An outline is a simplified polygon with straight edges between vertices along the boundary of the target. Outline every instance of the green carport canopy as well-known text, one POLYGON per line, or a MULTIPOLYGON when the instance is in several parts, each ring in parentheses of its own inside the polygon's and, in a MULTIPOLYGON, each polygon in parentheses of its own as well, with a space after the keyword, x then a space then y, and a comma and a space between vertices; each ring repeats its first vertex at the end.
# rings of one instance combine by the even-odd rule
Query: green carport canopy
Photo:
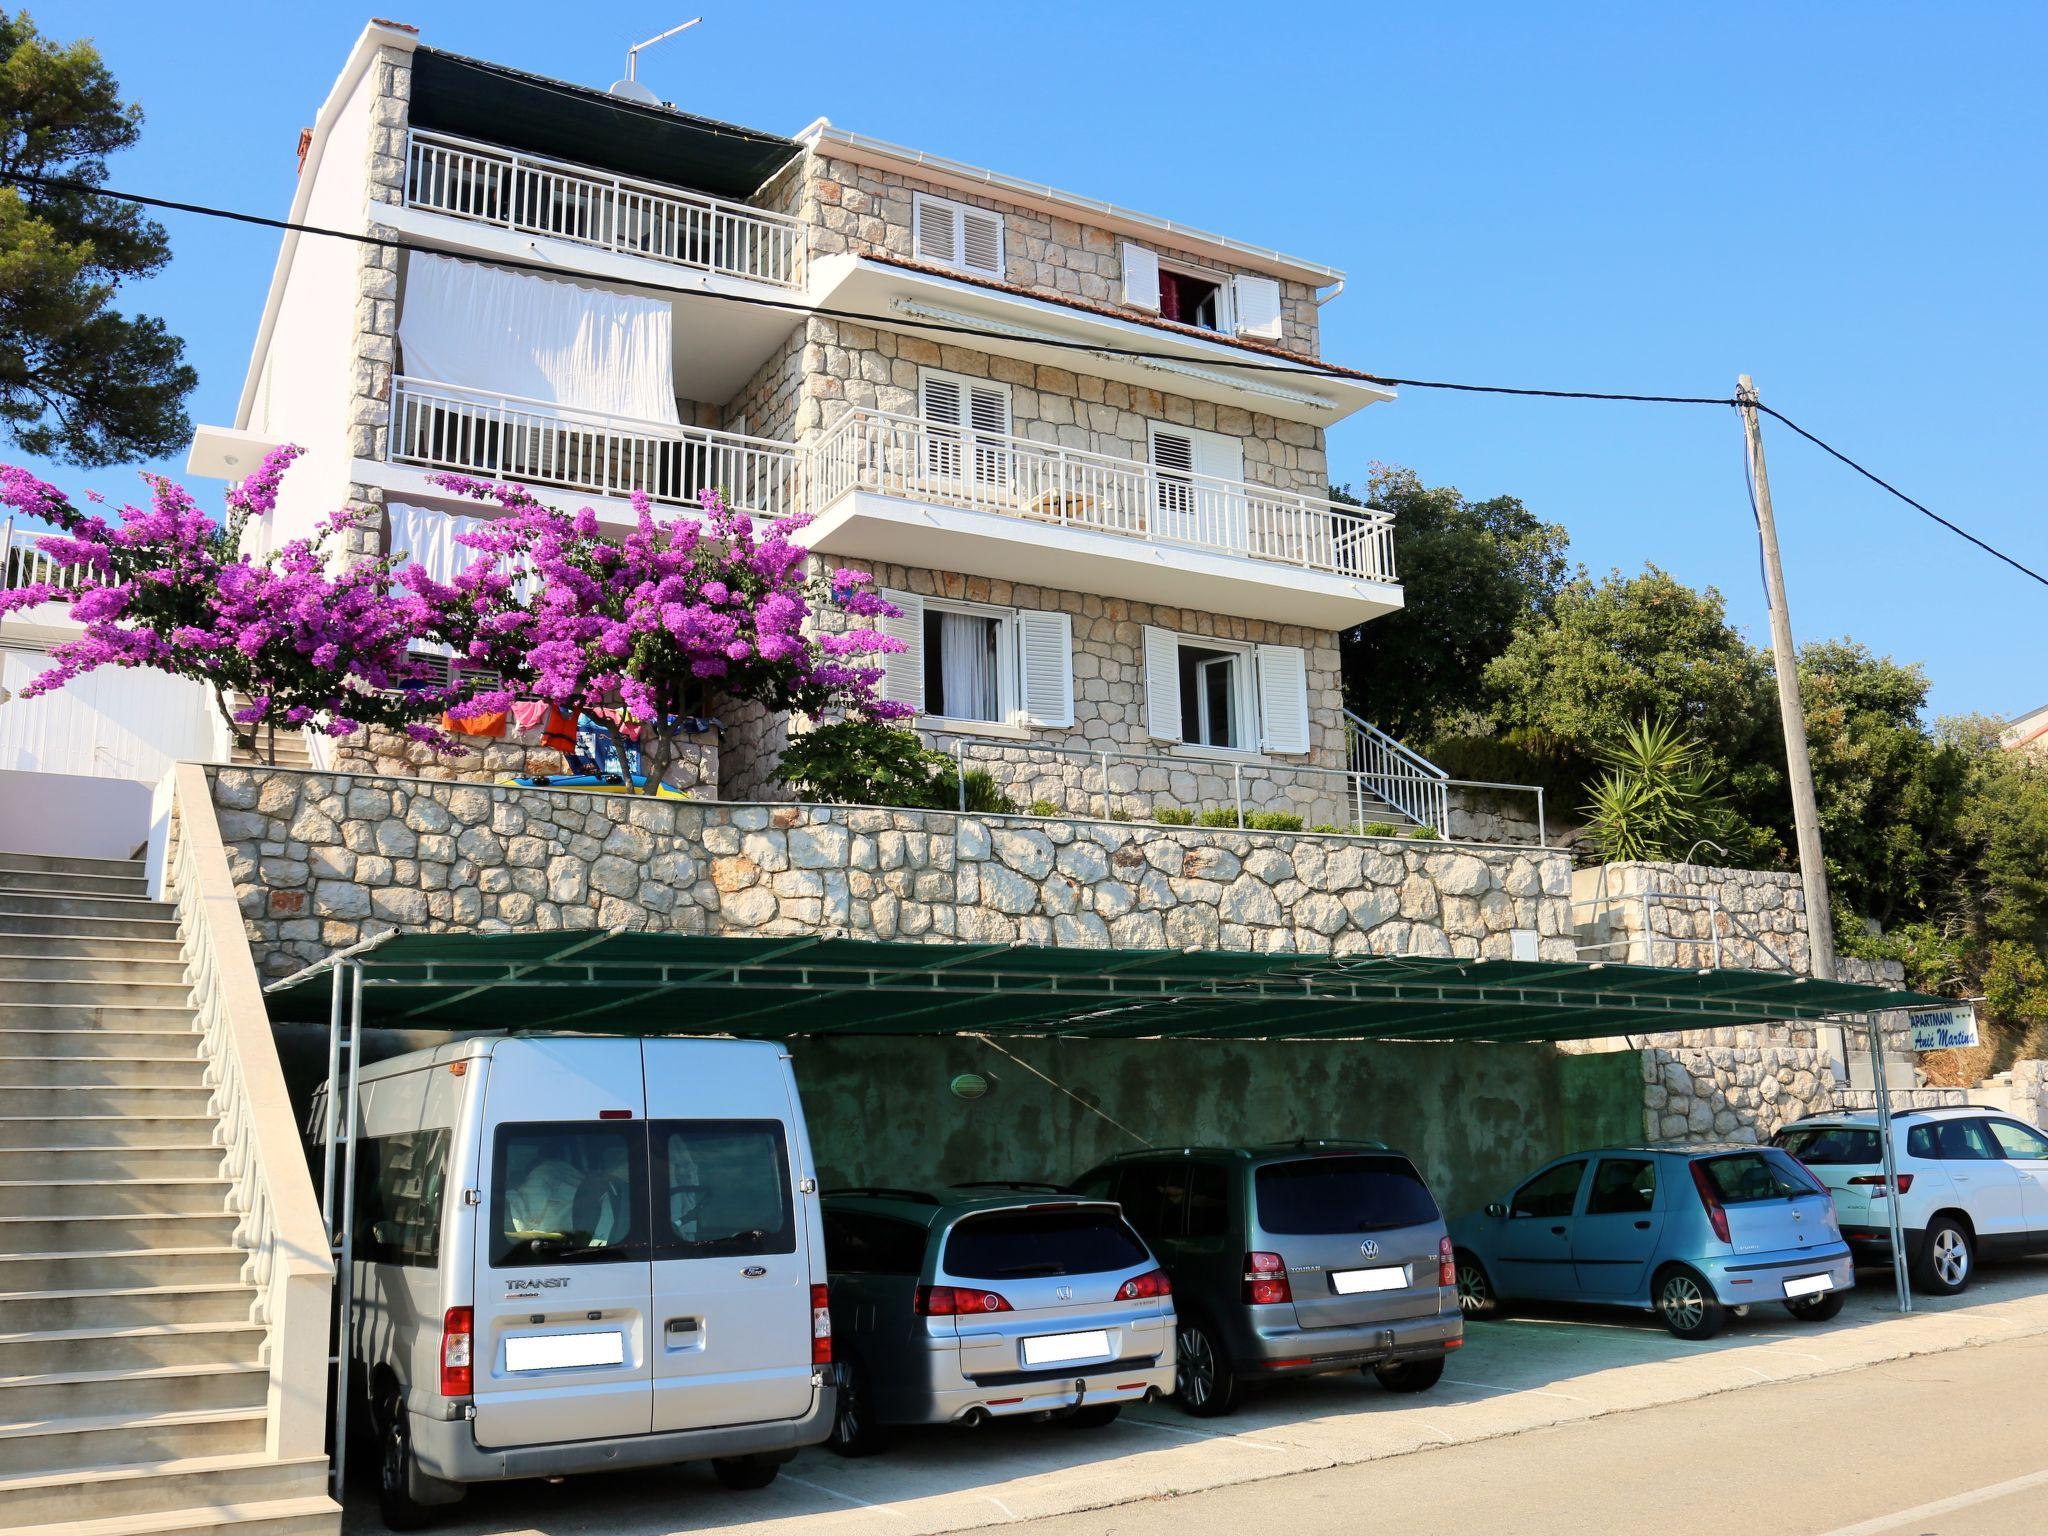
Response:
POLYGON ((836 937, 738 937, 628 931, 561 931, 511 934, 386 934, 270 986, 270 1013, 276 1021, 326 1022, 337 1001, 335 969, 360 970, 364 1024, 386 1028, 724 1034, 761 1038, 1019 1033, 1100 1039, 1523 1041, 1582 1039, 1766 1023, 1798 1023, 1941 1003, 1939 998, 1871 986, 1757 972, 1558 962, 893 942, 836 937))

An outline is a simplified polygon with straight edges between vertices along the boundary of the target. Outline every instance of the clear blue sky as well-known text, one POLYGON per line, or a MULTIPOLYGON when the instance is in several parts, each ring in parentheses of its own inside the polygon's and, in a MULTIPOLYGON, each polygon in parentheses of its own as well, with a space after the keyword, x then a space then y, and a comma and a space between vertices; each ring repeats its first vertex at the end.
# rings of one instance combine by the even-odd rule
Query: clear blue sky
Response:
MULTIPOLYGON (((1664 393, 1726 394, 1747 370, 1770 402, 1983 536, 2048 570, 2043 481, 2047 216, 2040 68, 2048 52, 2048 5, 2014 4, 1416 5, 1048 4, 1035 7, 660 0, 600 3, 379 0, 432 44, 602 87, 621 73, 627 44, 703 9, 705 24, 646 56, 642 78, 689 110, 788 133, 823 113, 835 123, 1289 250, 1348 270, 1350 289, 1324 312, 1329 358, 1391 375, 1664 393)), ((1717 585, 1754 639, 1768 638, 1732 411, 1480 399, 1412 390, 1331 433, 1336 477, 1362 481, 1372 459, 1395 461, 1477 497, 1508 491, 1571 530, 1575 556, 1596 572, 1653 561, 1695 585, 1717 585)), ((1993 562, 1778 430, 1767 438, 1799 638, 1849 635, 1930 671, 1935 711, 2012 714, 2048 699, 2042 647, 2048 590, 1993 562)), ((294 147, 369 11, 335 3, 171 5, 137 0, 28 0, 45 31, 94 37, 148 118, 141 147, 116 161, 115 184, 282 215, 292 194, 294 147)), ((129 296, 184 335, 201 377, 194 418, 230 422, 276 247, 270 234, 172 215, 173 267, 129 296)), ((127 492, 129 475, 51 471, 61 485, 127 492)))

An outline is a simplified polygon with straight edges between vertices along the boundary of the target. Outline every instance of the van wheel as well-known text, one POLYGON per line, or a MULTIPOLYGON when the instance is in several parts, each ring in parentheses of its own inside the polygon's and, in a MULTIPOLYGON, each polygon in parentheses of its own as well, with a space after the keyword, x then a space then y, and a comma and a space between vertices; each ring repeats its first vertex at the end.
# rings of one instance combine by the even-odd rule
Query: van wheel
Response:
POLYGON ((1791 1316, 1800 1321, 1810 1323, 1822 1323, 1833 1319, 1843 1310, 1844 1294, 1838 1291, 1830 1291, 1818 1295, 1786 1301, 1785 1306, 1791 1316))
POLYGON ((1953 1295, 1965 1290, 1974 1272, 1974 1244, 1968 1231, 1951 1217, 1939 1217, 1929 1223, 1919 1258, 1911 1265, 1911 1277, 1916 1289, 1935 1295, 1953 1295))
POLYGON ((1177 1324, 1176 1344, 1177 1348, 1176 1395, 1178 1403, 1190 1414, 1202 1417, 1226 1416, 1237 1407, 1239 1381, 1215 1333, 1205 1321, 1184 1317, 1177 1324))
POLYGON ((779 1471, 780 1461, 764 1454, 738 1457, 714 1459, 712 1469, 719 1482, 728 1489, 739 1491, 750 1491, 764 1488, 774 1481, 779 1471))
POLYGON ((1489 1319, 1501 1317, 1504 1308, 1488 1274, 1478 1259, 1461 1251, 1456 1257, 1455 1269, 1460 1309, 1466 1318, 1489 1319))
POLYGON ((1436 1386, 1442 1377, 1445 1363, 1442 1355, 1431 1359, 1387 1363, 1369 1368, 1380 1385, 1390 1391, 1409 1393, 1421 1392, 1436 1386))
POLYGON ((1727 1321, 1727 1309, 1716 1300, 1704 1282, 1690 1269, 1672 1268, 1658 1279, 1655 1296, 1657 1313, 1673 1335, 1688 1340, 1704 1340, 1718 1333, 1727 1321))
POLYGON ((385 1400, 379 1418, 377 1438, 378 1500, 381 1518, 388 1529, 401 1532, 422 1529, 430 1520, 430 1509, 412 1495, 416 1468, 410 1440, 409 1418, 401 1402, 394 1398, 385 1400))
POLYGON ((845 1364, 828 1445, 838 1455, 851 1458, 873 1455, 885 1449, 892 1438, 889 1427, 881 1423, 876 1414, 866 1373, 856 1360, 848 1359, 845 1364))
POLYGON ((1121 1404, 1117 1403, 1082 1405, 1065 1417, 1064 1421, 1068 1427, 1075 1429, 1092 1429, 1104 1427, 1114 1422, 1119 1416, 1121 1404))

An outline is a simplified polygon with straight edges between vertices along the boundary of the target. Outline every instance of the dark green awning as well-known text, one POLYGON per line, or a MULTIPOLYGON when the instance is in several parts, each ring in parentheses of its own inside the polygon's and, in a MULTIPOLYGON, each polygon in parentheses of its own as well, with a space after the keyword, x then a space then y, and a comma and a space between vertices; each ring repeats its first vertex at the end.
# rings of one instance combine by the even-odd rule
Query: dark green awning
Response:
POLYGON ((640 104, 596 90, 424 47, 414 53, 410 121, 415 128, 466 137, 523 152, 592 166, 618 174, 683 186, 730 199, 746 199, 802 151, 794 140, 666 108, 640 104))
POLYGON ((505 934, 389 934, 270 986, 273 1020, 327 1021, 336 964, 362 966, 365 1023, 377 1027, 729 1034, 760 1038, 1017 1033, 1093 1038, 1204 1038, 1535 1041, 1596 1038, 1748 1024, 1802 1022, 1940 1003, 1941 999, 1871 986, 1738 970, 1698 971, 1612 964, 1458 959, 887 942, 834 937, 715 937, 630 930, 505 934))

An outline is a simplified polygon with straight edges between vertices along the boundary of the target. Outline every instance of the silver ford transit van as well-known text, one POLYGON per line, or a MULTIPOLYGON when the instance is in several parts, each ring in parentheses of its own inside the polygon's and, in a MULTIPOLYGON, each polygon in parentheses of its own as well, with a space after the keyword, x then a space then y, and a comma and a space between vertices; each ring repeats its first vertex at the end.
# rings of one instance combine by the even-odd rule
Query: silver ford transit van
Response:
MULTIPOLYGON (((798 1447, 826 1439, 836 1406, 822 1227, 810 1146, 788 1054, 771 1042, 574 1036, 473 1037, 362 1069, 352 1229, 351 1395, 375 1437, 381 1508, 394 1530, 422 1524, 431 1506, 457 1501, 468 1483, 708 1459, 727 1487, 763 1487, 798 1447)), ((324 1087, 310 1123, 324 1125, 324 1087)))

